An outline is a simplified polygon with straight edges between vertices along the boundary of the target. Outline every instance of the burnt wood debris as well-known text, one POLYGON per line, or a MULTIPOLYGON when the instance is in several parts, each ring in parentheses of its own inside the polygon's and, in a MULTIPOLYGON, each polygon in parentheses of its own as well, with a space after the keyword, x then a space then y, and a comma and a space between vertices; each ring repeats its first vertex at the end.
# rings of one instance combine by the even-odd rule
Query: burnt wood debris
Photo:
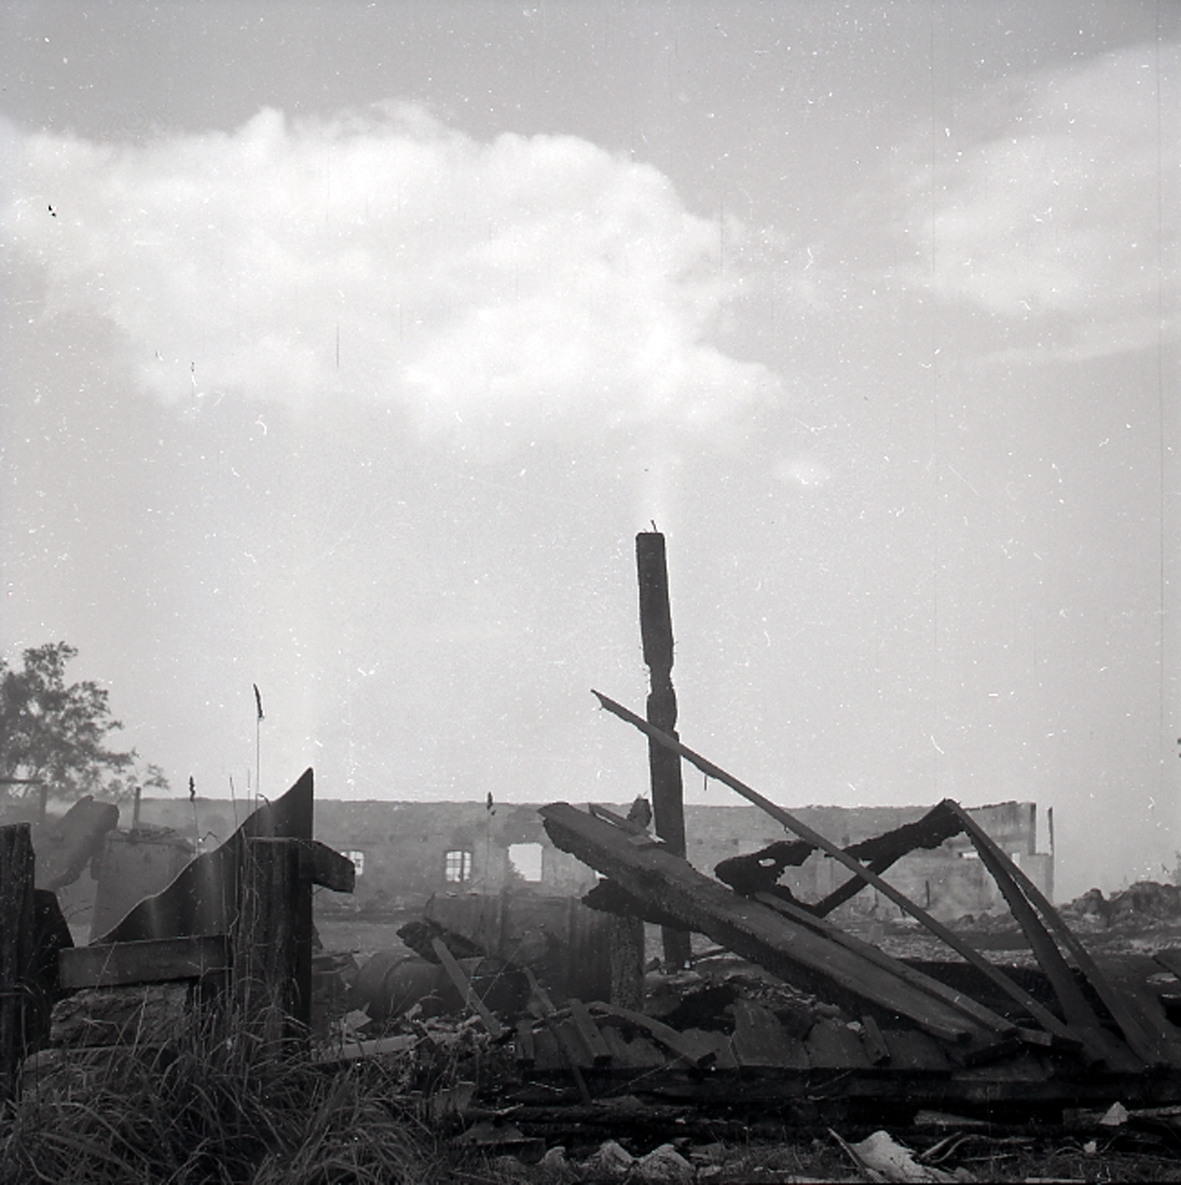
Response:
MULTIPOLYGON (((1181 949, 1138 958, 1092 954, 1034 882, 961 805, 946 799, 919 818, 872 838, 839 844, 681 742, 671 675, 674 652, 664 537, 654 530, 636 536, 641 638, 651 686, 643 716, 596 691, 599 706, 646 737, 652 808, 641 798, 628 810, 553 802, 538 811, 549 839, 601 877, 577 907, 573 893, 556 901, 563 914, 541 926, 540 898, 526 911, 527 890, 441 894, 398 933, 415 958, 384 951, 359 970, 356 984, 376 1025, 401 1023, 405 1015, 464 1014, 515 1065, 516 1079, 495 1089, 516 1120, 569 1108, 559 1124, 619 1113, 639 1099, 652 1121, 670 1104, 724 1108, 779 1105, 784 1115, 831 1103, 1018 1113, 1120 1104, 1181 1116, 1181 949), (887 879, 892 868, 911 852, 936 849, 953 839, 970 846, 1019 927, 1035 966, 1002 965, 887 879), (685 761, 758 808, 784 828, 785 839, 720 861, 711 875, 687 861, 681 765, 685 761), (838 909, 869 888, 947 951, 940 959, 903 959, 836 921, 838 909), (816 855, 841 866, 840 877, 802 899, 781 878, 816 855), (663 973, 644 985, 644 924, 662 928, 663 973), (720 954, 734 975, 711 980, 699 970, 720 954), (526 932, 546 938, 527 950, 526 932)), ((0 826, 0 1105, 20 1091, 22 1064, 47 1043, 52 1007, 74 992, 114 992, 134 985, 185 984, 189 999, 228 1001, 236 1019, 261 1041, 330 1063, 405 1050, 406 1034, 317 1049, 311 1041, 313 885, 351 893, 356 873, 352 861, 313 838, 313 773, 309 769, 284 796, 254 811, 220 847, 191 859, 164 890, 140 902, 90 946, 74 948, 54 892, 75 877, 118 820, 116 808, 84 800, 52 827, 0 826)))

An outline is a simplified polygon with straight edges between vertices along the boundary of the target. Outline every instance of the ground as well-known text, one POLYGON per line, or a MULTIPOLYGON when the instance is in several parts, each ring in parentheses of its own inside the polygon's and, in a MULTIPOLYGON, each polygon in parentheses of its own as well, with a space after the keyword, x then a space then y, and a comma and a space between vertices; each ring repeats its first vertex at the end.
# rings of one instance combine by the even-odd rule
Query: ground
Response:
MULTIPOLYGON (((890 1134, 945 1177, 928 1178, 991 1181, 1181 1181, 1181 1130, 1171 1117, 1137 1119, 1114 1128, 1101 1126, 1093 1113, 1048 1128, 1019 1124, 974 1128, 936 1119, 926 1128, 893 1128, 890 1134)), ((728 1127, 721 1138, 710 1138, 708 1123, 688 1123, 683 1118, 662 1124, 625 1125, 614 1135, 627 1154, 635 1158, 616 1179, 642 1180, 637 1159, 661 1145, 670 1144, 691 1168, 691 1179, 701 1183, 872 1180, 844 1146, 872 1134, 873 1125, 851 1120, 841 1129, 819 1123, 785 1126, 771 1120, 753 1123, 743 1131, 728 1127)), ((1105 902, 1090 895, 1063 911, 1094 954, 1147 954, 1181 945, 1181 905, 1172 886, 1138 886, 1105 902)), ((528 1151, 513 1156, 491 1144, 477 1154, 458 1180, 500 1182, 512 1180, 542 1183, 597 1179, 594 1154, 610 1133, 595 1125, 571 1124, 567 1135, 553 1131, 528 1151), (537 1163, 541 1150, 550 1152, 545 1162, 537 1163)), ((377 950, 403 949, 396 933, 399 920, 318 919, 320 937, 327 951, 352 951, 361 961, 377 950)), ((946 950, 907 924, 881 924, 871 936, 894 955, 910 958, 945 958, 946 950)), ((1011 919, 964 919, 962 927, 979 947, 1007 950, 1006 960, 1027 961, 1011 919)))

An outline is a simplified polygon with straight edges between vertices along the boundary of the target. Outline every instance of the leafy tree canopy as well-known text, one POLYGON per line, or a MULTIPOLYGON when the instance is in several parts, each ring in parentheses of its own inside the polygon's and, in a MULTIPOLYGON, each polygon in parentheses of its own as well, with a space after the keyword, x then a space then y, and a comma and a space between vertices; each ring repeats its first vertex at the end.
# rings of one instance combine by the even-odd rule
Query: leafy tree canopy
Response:
POLYGON ((22 670, 13 669, 0 657, 0 780, 0 800, 43 791, 70 801, 91 793, 117 799, 131 796, 136 785, 165 790, 167 781, 159 767, 151 764, 140 774, 135 751, 120 751, 107 747, 107 737, 123 725, 111 716, 107 691, 91 680, 66 684, 65 668, 78 651, 63 641, 24 650, 22 670))

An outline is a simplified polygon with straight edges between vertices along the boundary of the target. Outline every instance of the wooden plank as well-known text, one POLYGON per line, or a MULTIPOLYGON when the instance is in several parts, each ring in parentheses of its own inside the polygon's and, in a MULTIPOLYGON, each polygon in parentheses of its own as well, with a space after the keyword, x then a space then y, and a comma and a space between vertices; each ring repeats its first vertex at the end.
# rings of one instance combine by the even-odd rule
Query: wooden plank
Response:
POLYGON ((219 936, 197 936, 86 946, 61 950, 57 956, 61 987, 66 990, 113 987, 199 978, 227 970, 230 965, 228 937, 219 936))
POLYGON ((0 826, 0 1107, 14 1095, 18 1068, 24 1055, 25 979, 34 948, 34 893, 35 861, 30 824, 0 826))
POLYGON ((593 1012, 623 1020, 640 1029, 679 1056, 700 1068, 710 1064, 717 1058, 714 1051, 655 1019, 638 1012, 596 1001, 589 1006, 593 1012))
POLYGON ((592 691, 603 707, 643 732, 652 740, 689 761, 708 776, 723 783, 757 806, 799 837, 814 844, 892 901, 948 945, 1026 1010, 1048 1032, 1071 1044, 1078 1041, 1067 1025, 955 933, 913 902, 903 893, 809 826, 711 762, 681 744, 675 736, 667 734, 597 691, 592 691))
POLYGON ((712 1064, 711 1069, 721 1072, 738 1070, 739 1064, 733 1046, 732 1038, 725 1032, 692 1028, 685 1031, 685 1036, 699 1043, 704 1048, 713 1050, 716 1059, 712 1064))
POLYGON ((871 1063, 859 1034, 838 1021, 825 1018, 812 1027, 805 1042, 809 1059, 814 1069, 864 1070, 870 1067, 871 1063))
POLYGON ((601 1030, 612 1055, 612 1063, 615 1068, 644 1071, 668 1065, 668 1058, 649 1038, 638 1036, 630 1040, 625 1038, 615 1025, 608 1025, 601 1030))
MULTIPOLYGON (((959 820, 1026 937, 1041 968, 1049 980, 1070 1027, 1077 1033, 1090 1055, 1117 1070, 1136 1072, 1135 1060, 1104 1030, 1042 919, 1053 925, 1050 914, 1060 923, 1055 929, 1061 938, 1069 932, 1048 901, 1037 892, 1038 902, 1029 892, 1034 887, 984 830, 962 808, 948 800, 945 805, 959 820)), ((1119 1025, 1133 1053, 1149 1064, 1168 1064, 1167 1044, 1148 1031, 1143 1016, 1137 1013, 1125 996, 1113 991, 1077 941, 1066 944, 1119 1025)))
POLYGON ((540 1073, 551 1073, 570 1070, 567 1058, 555 1035, 546 1024, 540 1029, 534 1032, 534 1060, 533 1069, 540 1073))
POLYGON ((571 1016, 563 1018, 548 1018, 545 1023, 552 1029, 560 1044, 567 1053, 573 1066, 577 1066, 581 1072, 594 1068, 595 1059, 583 1038, 579 1026, 571 1016))
POLYGON ((601 1066, 611 1063, 611 1052, 596 1024, 581 1000, 571 997, 568 1001, 572 1019, 577 1029, 579 1036, 587 1051, 594 1066, 601 1066))
POLYGON ((737 999, 732 1006, 735 1023, 732 1045, 738 1065, 745 1069, 808 1069, 810 1062, 804 1043, 791 1037, 786 1033, 772 1012, 751 1000, 737 999))
POLYGON ((341 893, 352 893, 355 888, 356 867, 351 860, 322 842, 314 840, 303 840, 301 846, 301 875, 313 884, 341 893))
POLYGON ((465 1006, 475 1012, 479 1017, 485 1028, 495 1041, 501 1039, 505 1033, 503 1025, 486 1006, 475 991, 466 975, 442 939, 436 936, 431 941, 432 948, 463 999, 465 1006))
MULTIPOLYGON (((1000 1035, 1011 1036, 1017 1032, 1016 1025, 971 998, 897 959, 893 958, 878 947, 843 930, 823 918, 816 917, 807 909, 772 895, 760 893, 755 897, 770 907, 853 951, 923 992, 938 998, 982 1026, 1000 1035)), ((948 1034, 937 1033, 933 1034, 948 1039, 948 1034)))

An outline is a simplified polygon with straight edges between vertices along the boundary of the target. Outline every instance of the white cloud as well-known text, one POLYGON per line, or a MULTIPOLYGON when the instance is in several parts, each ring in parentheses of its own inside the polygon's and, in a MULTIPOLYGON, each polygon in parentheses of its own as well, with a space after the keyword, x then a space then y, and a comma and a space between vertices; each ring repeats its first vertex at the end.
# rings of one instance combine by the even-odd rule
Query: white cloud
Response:
POLYGON ((1100 355, 1154 343, 1159 330, 1158 291, 1176 284, 1179 119, 1175 89, 1180 61, 1176 47, 1156 48, 1149 46, 1106 56, 1083 69, 1059 70, 1014 83, 963 112, 954 128, 938 127, 912 141, 905 195, 909 212, 905 230, 923 258, 906 273, 912 283, 1009 319, 1014 342, 1077 357, 1100 355))
POLYGON ((81 308, 108 318, 125 331, 137 380, 166 401, 220 393, 308 404, 352 395, 400 405, 423 433, 500 431, 518 417, 576 426, 651 422, 708 429, 724 421, 774 379, 763 367, 729 358, 708 341, 724 295, 716 270, 715 229, 685 210, 664 175, 573 137, 503 135, 487 145, 445 128, 414 108, 387 106, 371 114, 345 116, 331 122, 288 124, 278 111, 264 110, 235 132, 171 136, 142 147, 105 145, 53 134, 32 135, 17 147, 3 226, 25 259, 40 261, 48 278, 45 315, 81 308))

